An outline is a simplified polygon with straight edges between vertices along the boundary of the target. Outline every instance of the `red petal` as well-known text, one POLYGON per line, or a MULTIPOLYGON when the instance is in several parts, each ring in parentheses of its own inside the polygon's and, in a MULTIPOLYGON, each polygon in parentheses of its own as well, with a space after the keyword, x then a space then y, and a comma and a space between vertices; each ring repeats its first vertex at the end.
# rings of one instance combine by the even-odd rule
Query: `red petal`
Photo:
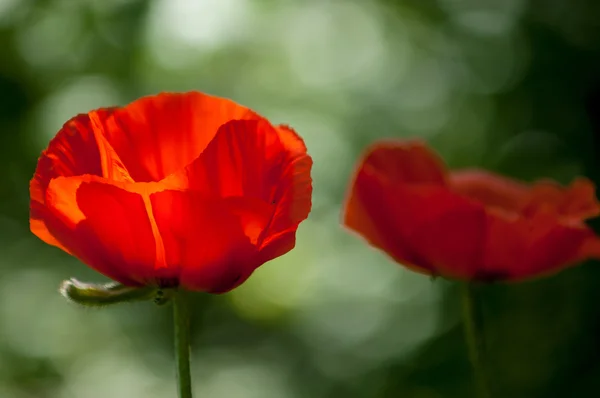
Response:
POLYGON ((66 249, 47 229, 45 219, 53 217, 48 211, 45 204, 46 191, 51 180, 60 176, 68 177, 84 175, 93 175, 120 180, 130 180, 129 175, 116 154, 97 129, 98 119, 106 119, 112 111, 111 109, 95 111, 93 118, 88 115, 78 115, 67 122, 50 143, 48 148, 41 155, 33 178, 30 183, 30 227, 32 232, 46 243, 66 249))
POLYGON ((273 200, 273 192, 277 182, 275 180, 281 173, 281 164, 285 155, 283 148, 278 139, 277 133, 269 123, 263 120, 258 121, 232 120, 220 127, 213 139, 199 157, 186 168, 189 188, 204 192, 207 196, 220 197, 242 196, 259 198, 270 204, 273 200))
POLYGON ((165 245, 168 261, 178 269, 180 285, 187 289, 217 293, 221 293, 232 289, 247 279, 256 267, 257 247, 252 243, 263 230, 271 215, 271 207, 261 200, 242 200, 238 198, 212 200, 196 190, 187 192, 168 190, 151 194, 151 200, 154 214, 165 245))
POLYGON ((418 214, 405 209, 403 202, 410 193, 402 188, 413 186, 444 187, 446 179, 446 175, 443 163, 424 143, 417 141, 377 143, 370 148, 359 164, 344 212, 344 224, 362 235, 373 245, 384 250, 397 261, 420 272, 435 273, 430 264, 417 253, 409 241, 408 236, 418 223, 425 222, 419 218, 430 213, 431 209, 418 210, 418 214))
POLYGON ((529 187, 526 185, 508 178, 481 170, 463 170, 450 173, 450 184, 452 189, 456 192, 479 202, 483 204, 487 207, 493 207, 511 212, 519 212, 522 206, 523 201, 529 192, 529 187))
MULTIPOLYGON (((313 160, 307 155, 303 141, 290 129, 286 127, 273 128, 266 120, 248 121, 235 120, 227 123, 220 128, 217 134, 205 150, 186 170, 185 175, 178 176, 181 185, 203 193, 207 196, 226 198, 231 197, 256 198, 272 205, 272 219, 260 239, 262 249, 272 245, 281 245, 290 248, 289 235, 282 242, 276 243, 284 234, 295 231, 301 221, 307 218, 311 208, 312 181, 310 174, 313 160)), ((281 249, 270 248, 269 253, 282 253, 281 249)), ((265 254, 266 260, 271 258, 265 254)))
POLYGON ((552 272, 589 258, 600 258, 600 241, 591 230, 581 224, 583 219, 597 214, 600 208, 594 194, 594 187, 589 181, 581 179, 565 189, 554 183, 542 182, 532 187, 485 171, 465 171, 452 173, 446 188, 442 163, 421 144, 378 144, 373 147, 360 165, 345 209, 345 223, 397 260, 422 272, 435 273, 454 278, 470 280, 520 280, 552 272))
POLYGON ((575 222, 594 217, 600 214, 600 204, 597 199, 595 193, 595 187, 593 183, 587 179, 583 178, 579 178, 567 187, 562 187, 558 184, 552 181, 542 181, 537 183, 533 186, 522 204, 522 210, 524 214, 533 214, 541 211, 546 212, 551 211, 563 218, 575 222))
POLYGON ((295 247, 297 226, 296 228, 291 228, 283 232, 270 236, 267 242, 262 244, 258 255, 257 266, 261 265, 271 260, 281 256, 287 253, 295 247))
POLYGON ((596 200, 594 183, 584 178, 577 179, 569 187, 561 187, 558 183, 548 180, 529 185, 495 174, 480 170, 465 170, 451 173, 450 182, 453 190, 488 206, 529 216, 539 213, 552 213, 564 219, 574 222, 580 222, 585 219, 597 216, 600 212, 600 203, 596 200))
POLYGON ((444 189, 424 188, 406 189, 402 197, 397 198, 398 210, 397 221, 407 223, 406 228, 413 230, 407 232, 406 237, 411 243, 411 247, 440 275, 453 278, 470 280, 475 279, 480 272, 483 265, 484 249, 486 238, 487 217, 484 207, 473 202, 464 199, 444 189))
POLYGON ((344 224, 361 235, 374 246, 383 250, 400 263, 416 271, 431 274, 436 273, 429 263, 416 253, 408 237, 410 233, 416 226, 413 217, 417 214, 407 214, 402 212, 404 204, 401 197, 407 194, 398 190, 399 186, 389 184, 388 180, 372 173, 367 172, 366 168, 360 168, 355 180, 345 208, 344 219, 344 224))
POLYGON ((135 181, 158 181, 167 176, 182 169, 196 158, 206 147, 213 138, 221 125, 233 119, 257 119, 258 117, 254 112, 227 99, 215 97, 198 92, 164 93, 139 99, 122 108, 117 109, 102 127, 109 141, 121 158, 135 181))
POLYGON ((490 230, 488 236, 488 241, 485 265, 489 275, 498 279, 517 281, 549 274, 555 272, 584 260, 594 258, 600 258, 600 241, 589 228, 563 225, 553 216, 545 214, 538 214, 531 218, 521 218, 513 220, 507 220, 501 217, 495 217, 495 220, 490 219, 490 230))
POLYGON ((132 184, 124 184, 120 187, 104 179, 93 176, 61 178, 53 179, 49 186, 46 199, 47 206, 54 216, 52 223, 48 225, 49 231, 74 255, 88 265, 112 279, 128 285, 136 285, 152 283, 156 258, 156 244, 146 205, 142 196, 138 193, 128 191, 122 188, 132 184))
POLYGON ((522 228, 528 225, 516 215, 508 216, 504 213, 500 213, 488 212, 486 225, 484 249, 482 255, 482 265, 475 279, 486 281, 509 280, 517 278, 523 273, 524 263, 528 248, 526 228, 522 228))
POLYGON ((374 173, 394 184, 434 184, 445 185, 446 179, 446 171, 443 162, 438 155, 429 148, 424 142, 414 141, 382 142, 376 144, 369 148, 358 169, 364 169, 366 173, 374 173))
POLYGON ((266 233, 261 248, 261 255, 264 262, 280 256, 291 250, 295 245, 295 233, 299 224, 308 217, 312 206, 312 184, 311 171, 313 162, 311 157, 307 155, 307 149, 302 139, 290 128, 286 126, 278 126, 277 131, 281 143, 288 153, 286 157, 287 165, 279 178, 279 184, 274 195, 274 200, 277 204, 275 213, 266 233))

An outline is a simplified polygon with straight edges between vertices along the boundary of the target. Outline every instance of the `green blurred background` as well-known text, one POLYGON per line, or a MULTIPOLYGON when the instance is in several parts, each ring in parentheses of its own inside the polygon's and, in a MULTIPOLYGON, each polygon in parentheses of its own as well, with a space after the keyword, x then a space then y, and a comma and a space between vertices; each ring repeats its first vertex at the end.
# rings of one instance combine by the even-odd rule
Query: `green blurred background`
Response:
MULTIPOLYGON (((460 306, 455 284, 409 273, 340 227, 340 205, 357 156, 367 144, 379 138, 421 136, 430 141, 453 167, 480 166, 527 180, 547 176, 565 182, 582 173, 598 181, 600 171, 595 136, 600 130, 600 2, 596 0, 289 0, 0 0, 0 398, 158 398, 175 396, 171 310, 146 303, 86 311, 67 302, 56 292, 60 281, 73 276, 86 281, 106 280, 55 248, 44 245, 28 231, 28 184, 40 152, 69 117, 93 108, 127 103, 144 94, 196 89, 231 98, 262 113, 276 123, 289 123, 304 137, 314 160, 314 207, 310 218, 300 226, 296 250, 263 266, 241 288, 222 296, 196 295, 193 326, 193 377, 198 398, 286 398, 357 397, 469 398, 473 392, 459 315, 460 306)), ((519 285, 487 287, 480 297, 484 311, 489 367, 497 398, 597 397, 600 386, 600 269, 592 262, 549 278, 519 285)))

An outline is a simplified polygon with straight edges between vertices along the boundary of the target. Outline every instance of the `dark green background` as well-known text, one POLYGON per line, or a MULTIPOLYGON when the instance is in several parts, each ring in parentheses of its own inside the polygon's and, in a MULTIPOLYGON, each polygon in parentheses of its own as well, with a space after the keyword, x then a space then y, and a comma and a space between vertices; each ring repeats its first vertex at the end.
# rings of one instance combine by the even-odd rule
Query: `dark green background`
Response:
MULTIPOLYGON (((304 137, 314 160, 314 208, 309 220, 301 225, 295 251, 262 267, 244 286, 224 296, 195 295, 193 331, 193 375, 197 397, 245 398, 356 397, 466 398, 472 395, 470 372, 459 320, 459 303, 456 285, 407 272, 339 226, 340 206, 354 162, 364 146, 378 138, 419 136, 428 139, 452 167, 483 167, 526 180, 549 177, 565 182, 582 173, 598 181, 600 170, 596 137, 600 132, 600 3, 596 0, 467 0, 372 1, 164 0, 1 0, 0 15, 0 398, 175 397, 170 310, 146 303, 101 310, 83 310, 63 300, 56 291, 61 280, 72 276, 89 281, 106 280, 60 251, 43 244, 28 231, 28 184, 40 152, 66 119, 96 107, 124 104, 140 96, 164 90, 200 90, 230 98, 253 108, 278 123, 289 123, 304 137)), ((546 279, 519 285, 486 287, 479 298, 484 309, 489 370, 497 398, 597 397, 600 386, 599 343, 600 270, 591 262, 546 279)))

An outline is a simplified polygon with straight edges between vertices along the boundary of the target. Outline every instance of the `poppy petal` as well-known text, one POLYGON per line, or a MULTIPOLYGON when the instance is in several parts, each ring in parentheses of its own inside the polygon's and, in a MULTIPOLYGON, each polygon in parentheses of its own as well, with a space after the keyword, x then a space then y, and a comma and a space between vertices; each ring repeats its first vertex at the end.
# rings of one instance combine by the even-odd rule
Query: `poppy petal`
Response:
POLYGON ((302 139, 289 126, 278 126, 277 131, 282 144, 288 152, 287 160, 288 164, 280 177, 280 183, 274 194, 274 201, 277 205, 273 218, 265 234, 264 240, 261 246, 261 259, 265 262, 289 252, 295 245, 295 236, 299 223, 307 218, 312 208, 312 184, 311 171, 313 163, 312 158, 308 156, 306 147, 302 139))
POLYGON ((364 237, 370 244, 383 250, 398 262, 418 272, 429 274, 434 274, 435 270, 421 257, 413 249, 408 238, 410 232, 415 226, 414 219, 403 219, 407 216, 412 217, 417 214, 402 213, 403 209, 402 197, 407 198, 407 191, 399 191, 400 186, 389 183, 388 179, 365 168, 359 168, 344 211, 344 224, 364 237))
POLYGON ((532 215, 538 212, 553 212, 557 215, 575 221, 579 221, 600 215, 600 204, 596 198, 594 184, 586 178, 579 178, 567 187, 563 187, 552 181, 542 181, 529 185, 498 175, 481 170, 462 170, 450 173, 450 185, 454 191, 480 202, 487 206, 514 212, 519 212, 526 216, 532 215))
POLYGON ((402 214, 402 219, 412 231, 407 232, 407 237, 414 251, 435 270, 437 274, 460 279, 471 279, 476 276, 483 263, 483 252, 486 236, 487 217, 484 207, 478 204, 460 197, 448 191, 436 187, 432 188, 422 188, 408 189, 397 202, 402 214))
POLYGON ((409 241, 408 237, 417 224, 427 221, 422 218, 432 214, 431 209, 418 209, 405 211, 404 201, 409 200, 414 206, 418 206, 418 201, 411 200, 412 191, 404 189, 411 186, 438 187, 445 190, 446 174, 444 165, 440 158, 421 141, 400 141, 396 142, 380 142, 369 148, 359 164, 344 211, 344 224, 367 239, 371 244, 384 250, 397 261, 419 272, 435 273, 431 265, 416 252, 409 241))
POLYGON ((491 281, 500 280, 516 281, 551 273, 586 259, 600 259, 600 240, 582 220, 600 214, 600 205, 596 199, 594 186, 588 179, 578 179, 566 189, 553 182, 543 181, 530 185, 481 170, 466 170, 451 172, 447 177, 441 161, 421 142, 375 144, 359 165, 345 208, 344 221, 347 226, 361 234, 375 246, 385 251, 399 262, 419 271, 458 279, 491 281))
POLYGON ((281 256, 289 252, 295 247, 297 226, 295 227, 279 233, 269 236, 268 240, 262 244, 258 255, 257 266, 281 256))
POLYGON ((109 141, 121 158, 135 181, 141 182, 158 181, 169 175, 182 169, 196 158, 206 147, 221 126, 229 120, 240 119, 259 119, 257 115, 249 109, 227 99, 212 96, 198 92, 164 93, 139 99, 122 108, 116 109, 109 119, 105 120, 102 128, 109 141))
POLYGON ((96 176, 89 176, 61 177, 52 180, 48 188, 46 199, 47 206, 54 216, 52 223, 48 225, 49 230, 63 246, 82 261, 106 276, 127 285, 152 284, 154 265, 156 261, 156 243, 146 204, 141 194, 124 189, 135 184, 117 184, 96 176))
POLYGON ((307 149, 302 139, 290 128, 286 126, 278 126, 277 131, 280 142, 286 154, 284 163, 278 178, 279 182, 273 195, 273 201, 278 205, 272 222, 269 227, 269 234, 275 235, 296 227, 299 223, 307 218, 311 210, 312 186, 311 170, 313 163, 312 158, 307 155, 307 149))
POLYGON ((45 220, 52 217, 45 205, 46 191, 51 180, 60 176, 68 177, 83 175, 95 175, 122 181, 131 180, 127 171, 112 148, 97 129, 98 119, 106 119, 111 113, 112 109, 104 109, 96 112, 94 117, 87 115, 77 115, 65 124, 40 157, 34 176, 30 183, 30 229, 34 234, 47 243, 67 251, 47 229, 45 220))
POLYGON ((581 251, 582 246, 595 238, 593 232, 587 228, 575 227, 558 224, 556 218, 541 215, 530 219, 521 220, 519 227, 527 234, 527 250, 524 260, 523 275, 517 275, 521 278, 550 273, 585 259, 582 255, 587 254, 581 251))
POLYGON ((33 233, 48 244, 65 249, 47 229, 45 221, 50 215, 45 205, 45 199, 47 187, 52 179, 62 175, 67 176, 73 176, 85 174, 102 175, 100 154, 90 122, 86 115, 78 115, 67 122, 50 143, 47 149, 40 156, 34 176, 30 183, 30 228, 33 233))
POLYGON ((547 275, 566 267, 591 258, 600 259, 600 240, 594 234, 592 230, 586 227, 564 225, 551 214, 537 214, 532 217, 508 219, 504 217, 492 216, 488 219, 489 230, 487 238, 486 253, 484 271, 481 276, 485 280, 511 280, 516 281, 538 276, 547 275))
POLYGON ((274 188, 277 183, 276 179, 281 173, 281 165, 284 154, 276 132, 272 126, 265 120, 232 120, 220 127, 213 139, 206 148, 186 169, 188 188, 195 190, 202 191, 209 196, 220 197, 243 196, 259 198, 268 202, 272 201, 274 188))
POLYGON ((585 178, 578 178, 565 188, 556 183, 551 181, 543 181, 539 182, 532 187, 527 198, 525 198, 522 204, 522 212, 525 214, 531 214, 542 211, 542 212, 553 211, 560 216, 571 221, 580 221, 600 215, 600 204, 597 199, 595 193, 595 186, 591 181, 585 178))
POLYGON ((262 247, 276 243, 280 236, 297 228, 298 224, 308 217, 311 207, 312 180, 310 176, 312 161, 301 138, 292 130, 283 126, 276 129, 265 120, 235 120, 227 123, 221 127, 213 140, 199 157, 186 168, 184 177, 176 177, 183 180, 182 185, 210 196, 223 198, 232 197, 256 198, 272 204, 272 218, 261 239, 262 247))
POLYGON ((388 179, 390 183, 401 184, 432 184, 445 185, 446 181, 446 171, 444 163, 438 155, 427 147, 426 143, 416 140, 411 141, 381 142, 376 144, 369 148, 359 167, 369 173, 376 173, 382 178, 388 179))
POLYGON ((480 268, 473 279, 484 281, 511 280, 524 276, 525 259, 528 251, 528 245, 527 228, 527 223, 517 215, 500 212, 488 212, 486 223, 485 241, 483 245, 482 259, 480 268))
POLYGON ((179 284, 186 289, 216 293, 221 293, 231 290, 249 277, 256 267, 257 246, 252 243, 262 231, 270 218, 272 210, 268 203, 259 200, 251 201, 240 198, 231 198, 223 200, 215 200, 198 191, 184 191, 166 190, 154 193, 150 197, 154 214, 165 245, 165 249, 168 261, 176 267, 179 275, 179 284))
POLYGON ((525 199, 529 192, 529 187, 524 184, 499 175, 482 170, 463 170, 450 173, 449 183, 453 191, 479 202, 486 206, 492 207, 511 212, 519 212, 525 199))

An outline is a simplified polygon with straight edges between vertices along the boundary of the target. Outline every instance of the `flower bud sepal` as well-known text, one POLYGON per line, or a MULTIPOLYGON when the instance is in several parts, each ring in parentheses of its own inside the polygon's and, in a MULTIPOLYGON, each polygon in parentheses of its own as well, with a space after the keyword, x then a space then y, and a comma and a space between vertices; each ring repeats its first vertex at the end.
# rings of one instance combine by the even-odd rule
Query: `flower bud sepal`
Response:
POLYGON ((87 283, 72 278, 62 282, 59 290, 62 295, 70 301, 82 306, 89 307, 102 307, 110 305, 128 302, 145 301, 152 300, 158 305, 163 305, 168 303, 172 294, 171 289, 162 289, 155 287, 133 287, 127 286, 114 282, 110 282, 105 284, 87 283))

